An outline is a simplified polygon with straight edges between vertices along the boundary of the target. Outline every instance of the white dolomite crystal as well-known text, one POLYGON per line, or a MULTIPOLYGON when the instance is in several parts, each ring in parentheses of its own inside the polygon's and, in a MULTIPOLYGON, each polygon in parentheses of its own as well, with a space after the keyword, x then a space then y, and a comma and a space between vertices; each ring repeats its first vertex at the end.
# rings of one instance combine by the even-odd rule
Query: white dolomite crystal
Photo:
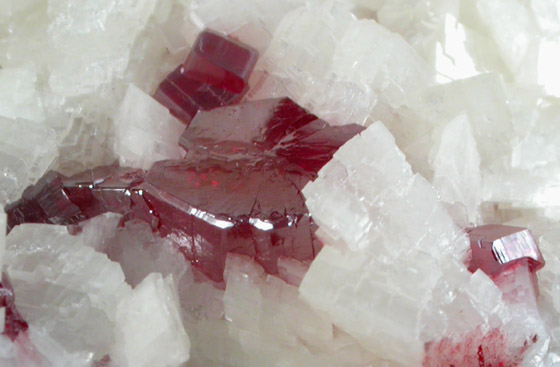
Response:
POLYGON ((433 184, 443 203, 448 206, 448 210, 456 223, 464 226, 480 223, 479 209, 482 199, 482 187, 480 169, 480 157, 469 120, 466 115, 461 115, 447 123, 442 132, 441 142, 435 153, 432 163, 434 173, 433 184))
POLYGON ((169 110, 132 84, 128 87, 125 97, 115 118, 116 134, 115 151, 119 156, 120 165, 141 168, 146 170, 150 168, 155 161, 167 159, 177 159, 182 157, 178 143, 180 137, 186 126, 170 114, 169 110))
POLYGON ((18 199, 25 188, 43 175, 52 164, 58 153, 55 132, 43 123, 21 119, 13 120, 0 117, 0 151, 0 204, 4 204, 18 199))
MULTIPOLYGON (((466 260, 468 243, 439 202, 434 191, 423 177, 413 174, 389 132, 381 123, 377 122, 343 146, 319 173, 319 178, 305 187, 303 191, 311 213, 320 227, 318 234, 327 245, 313 262, 300 287, 301 295, 312 307, 327 313, 336 325, 357 339, 365 348, 383 358, 393 360, 407 366, 420 366, 424 357, 425 343, 451 338, 457 342, 479 328, 486 330, 501 328, 512 332, 518 339, 511 340, 511 348, 522 346, 530 332, 537 332, 547 341, 534 303, 530 303, 533 293, 524 292, 529 299, 529 303, 505 304, 501 299, 501 292, 481 270, 470 276, 462 262, 466 260), (524 317, 531 321, 526 330, 515 326, 524 317)), ((532 288, 532 283, 521 279, 517 284, 532 288)))
POLYGON ((84 363, 93 358, 100 359, 109 351, 114 341, 114 325, 116 308, 123 298, 130 296, 131 288, 125 282, 123 273, 119 265, 84 244, 79 236, 71 236, 65 227, 42 224, 23 224, 12 230, 7 238, 6 262, 7 268, 16 296, 16 307, 26 321, 42 335, 46 335, 66 353, 82 355, 84 363))
POLYGON ((172 275, 164 278, 158 273, 152 273, 135 287, 128 299, 124 299, 117 307, 116 318, 116 338, 111 355, 120 367, 147 367, 151 366, 172 367, 182 366, 189 358, 190 342, 182 324, 177 296, 177 292, 172 275))

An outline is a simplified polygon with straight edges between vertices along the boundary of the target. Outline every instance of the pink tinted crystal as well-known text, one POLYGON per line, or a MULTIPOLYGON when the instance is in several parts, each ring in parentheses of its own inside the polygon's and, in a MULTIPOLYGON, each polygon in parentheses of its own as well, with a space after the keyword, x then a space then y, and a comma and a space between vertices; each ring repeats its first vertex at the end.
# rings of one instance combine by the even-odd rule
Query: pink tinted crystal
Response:
POLYGON ((528 229, 524 228, 501 225, 485 225, 473 228, 467 230, 470 240, 471 258, 467 268, 472 272, 480 269, 490 276, 494 277, 498 275, 511 265, 522 260, 526 260, 530 268, 533 272, 543 267, 545 263, 542 255, 534 239, 528 229))
POLYGON ((9 337, 13 341, 18 337, 19 333, 24 332, 28 329, 28 324, 22 317, 17 310, 15 304, 15 298, 12 286, 6 274, 3 274, 1 283, 0 284, 0 307, 5 308, 5 312, 4 329, 3 334, 9 337))
POLYGON ((208 110, 213 108, 232 104, 240 101, 248 89, 248 79, 258 59, 258 52, 252 48, 227 38, 209 30, 205 30, 198 36, 189 55, 184 63, 176 68, 160 85, 153 97, 168 108, 172 114, 187 124, 192 120, 198 110, 208 110))

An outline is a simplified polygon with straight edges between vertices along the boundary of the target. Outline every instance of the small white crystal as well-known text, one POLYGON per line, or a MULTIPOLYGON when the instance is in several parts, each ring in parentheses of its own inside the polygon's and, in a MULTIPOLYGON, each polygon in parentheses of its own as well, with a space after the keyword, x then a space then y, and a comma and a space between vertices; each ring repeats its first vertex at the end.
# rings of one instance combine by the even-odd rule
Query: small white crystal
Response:
POLYGON ((482 193, 480 167, 480 157, 468 117, 463 114, 450 121, 444 128, 441 137, 441 142, 435 153, 432 164, 434 172, 433 184, 440 196, 440 200, 449 205, 449 210, 456 223, 466 226, 478 223, 480 219, 478 209, 482 199, 482 193))
POLYGON ((115 118, 116 132, 115 151, 120 157, 120 165, 149 169, 155 161, 167 159, 177 159, 181 157, 180 149, 178 143, 180 137, 185 128, 184 124, 170 114, 168 109, 143 92, 134 85, 130 84, 118 113, 115 118))
POLYGON ((136 286, 129 298, 124 300, 118 305, 116 317, 117 335, 111 355, 120 367, 147 367, 151 366, 176 367, 183 365, 189 358, 190 341, 184 329, 179 312, 179 304, 172 276, 164 278, 158 273, 152 273, 136 286))
POLYGON ((0 84, 3 88, 0 88, 0 116, 12 119, 25 119, 35 121, 38 123, 45 119, 45 113, 42 102, 36 87, 37 77, 33 70, 21 68, 17 69, 4 69, 0 68, 0 84))
POLYGON ((0 151, 0 205, 16 200, 27 186, 42 176, 53 162, 57 155, 56 136, 53 130, 41 123, 27 120, 13 120, 0 117, 0 151))

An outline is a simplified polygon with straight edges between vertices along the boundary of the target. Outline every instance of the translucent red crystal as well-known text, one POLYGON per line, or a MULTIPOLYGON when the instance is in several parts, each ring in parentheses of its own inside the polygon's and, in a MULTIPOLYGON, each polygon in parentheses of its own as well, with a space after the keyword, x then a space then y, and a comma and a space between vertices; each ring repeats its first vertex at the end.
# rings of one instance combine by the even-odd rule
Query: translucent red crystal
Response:
POLYGON ((24 192, 21 199, 6 206, 5 210, 8 215, 8 232, 17 224, 28 223, 73 224, 106 212, 126 213, 130 207, 130 187, 143 180, 144 171, 136 169, 124 168, 113 165, 89 170, 70 177, 67 177, 56 172, 50 171, 34 185, 27 188, 24 192))
POLYGON ((5 309, 4 324, 4 329, 3 334, 9 337, 13 341, 17 338, 20 332, 24 332, 28 329, 28 325, 16 309, 14 292, 10 282, 6 274, 3 274, 1 283, 0 284, 0 307, 5 309))
POLYGON ((545 263, 542 255, 534 239, 528 229, 524 228, 501 225, 485 225, 473 228, 467 230, 470 240, 471 257, 467 268, 472 272, 480 269, 490 276, 494 277, 503 272, 506 268, 519 261, 526 261, 531 270, 535 271, 543 267, 545 263))
POLYGON ((278 273, 277 260, 282 257, 304 261, 313 259, 321 246, 314 235, 314 225, 306 207, 301 190, 308 181, 314 179, 318 171, 342 144, 364 128, 357 125, 332 127, 287 98, 280 98, 246 103, 198 113, 181 138, 181 143, 188 152, 184 160, 157 161, 148 172, 115 166, 100 167, 68 178, 51 171, 34 186, 27 189, 23 198, 7 207, 10 228, 20 223, 33 222, 72 224, 108 211, 125 214, 124 219, 138 218, 146 221, 163 236, 171 237, 186 257, 213 280, 222 280, 226 254, 232 252, 251 256, 270 273, 278 273))
POLYGON ((188 124, 199 110, 206 110, 239 102, 248 89, 248 79, 258 59, 258 52, 252 48, 237 42, 212 31, 206 30, 199 35, 185 62, 177 67, 159 86, 153 97, 168 108, 173 115, 188 124))

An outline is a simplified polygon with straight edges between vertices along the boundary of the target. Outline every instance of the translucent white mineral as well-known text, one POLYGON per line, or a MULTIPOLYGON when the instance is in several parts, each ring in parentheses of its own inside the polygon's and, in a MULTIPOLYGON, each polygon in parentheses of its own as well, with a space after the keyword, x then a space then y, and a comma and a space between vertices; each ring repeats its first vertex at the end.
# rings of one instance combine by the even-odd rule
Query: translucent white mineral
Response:
MULTIPOLYGON (((6 244, 6 238, 5 231, 1 230, 3 231, 0 231, 0 267, 3 267, 4 263, 4 256, 6 244)), ((0 228, 6 228, 7 225, 6 220, 6 214, 4 213, 4 209, 2 205, 0 205, 0 228)))
POLYGON ((445 126, 442 132, 441 141, 433 159, 432 165, 434 172, 433 185, 438 192, 441 201, 449 206, 449 210, 456 223, 465 226, 476 224, 480 221, 479 207, 482 200, 482 187, 480 169, 480 157, 469 120, 466 115, 459 115, 445 126))
POLYGON ((4 204, 16 200, 27 186, 42 176, 52 164, 58 153, 55 132, 43 123, 20 119, 15 120, 0 117, 0 153, 0 203, 4 204))
MULTIPOLYGON (((337 326, 354 337, 368 350, 382 357, 410 366, 422 366, 425 343, 447 337, 460 338, 479 327, 489 330, 495 327, 512 327, 517 324, 511 320, 516 313, 501 301, 501 292, 486 275, 479 271, 470 277, 464 265, 468 243, 439 202, 435 192, 423 177, 413 174, 389 132, 380 122, 377 122, 343 146, 320 172, 317 180, 307 185, 303 191, 310 211, 320 227, 318 234, 327 245, 313 262, 300 287, 303 298, 315 308, 326 312, 337 326)), ((531 330, 543 331, 538 314, 532 316, 531 330)), ((529 309, 523 316, 528 317, 537 310, 521 303, 529 309)), ((529 337, 527 331, 516 330, 521 339, 529 337)), ((522 346, 524 341, 514 340, 511 345, 522 346)), ((520 284, 531 287, 531 282, 523 280, 520 284)))
POLYGON ((180 137, 185 128, 184 124, 170 114, 170 111, 131 83, 126 91, 125 97, 115 118, 116 134, 115 151, 120 157, 119 161, 122 166, 129 166, 138 168, 149 169, 155 161, 166 159, 177 159, 182 157, 178 143, 180 137))
POLYGON ((179 311, 177 292, 172 276, 164 278, 158 273, 152 273, 134 288, 131 296, 120 303, 117 308, 116 317, 116 336, 112 355, 120 367, 146 367, 150 366, 173 367, 181 366, 188 360, 190 344, 189 339, 184 329, 179 311))
POLYGON ((125 282, 124 275, 119 265, 84 244, 79 236, 71 236, 65 227, 40 224, 24 224, 13 229, 7 238, 6 260, 7 272, 11 279, 16 297, 16 307, 26 321, 41 335, 45 335, 57 345, 61 353, 76 354, 80 355, 84 364, 92 359, 99 359, 108 353, 114 342, 114 325, 116 308, 123 298, 130 296, 131 288, 125 282))
MULTIPOLYGON (((155 236, 147 223, 134 221, 117 228, 121 216, 108 214, 71 229, 82 233, 71 237, 65 228, 26 224, 9 233, 4 266, 15 288, 16 306, 30 324, 29 332, 14 343, 0 335, 0 366, 37 367, 88 366, 110 353, 111 366, 178 365, 191 355, 187 366, 412 366, 421 364, 426 342, 449 346, 467 335, 482 343, 482 331, 499 330, 512 337, 510 347, 531 343, 521 367, 560 367, 560 264, 558 222, 560 218, 560 72, 560 7, 557 0, 286 0, 48 0, 0 0, 0 205, 16 200, 25 188, 52 167, 67 175, 121 158, 122 164, 148 168, 154 160, 181 157, 175 143, 183 127, 149 96, 161 80, 184 59, 199 30, 208 27, 248 43, 261 52, 247 99, 287 96, 333 124, 359 123, 367 126, 381 119, 388 129, 377 123, 343 148, 304 192, 325 248, 310 266, 281 258, 278 277, 268 275, 245 258, 229 256, 225 283, 211 283, 183 258, 179 243, 155 236), (499 223, 518 217, 516 225, 528 226, 539 239, 547 264, 539 273, 540 296, 535 304, 531 275, 524 270, 511 274, 513 288, 500 290, 481 270, 469 275, 462 264, 468 244, 458 228, 474 222, 499 223), (542 318, 546 321, 551 337, 543 330, 542 318), (536 343, 526 338, 538 333, 536 343)), ((0 213, 0 228, 5 227, 5 217, 0 213)), ((4 237, 0 233, 0 264, 4 237)))

